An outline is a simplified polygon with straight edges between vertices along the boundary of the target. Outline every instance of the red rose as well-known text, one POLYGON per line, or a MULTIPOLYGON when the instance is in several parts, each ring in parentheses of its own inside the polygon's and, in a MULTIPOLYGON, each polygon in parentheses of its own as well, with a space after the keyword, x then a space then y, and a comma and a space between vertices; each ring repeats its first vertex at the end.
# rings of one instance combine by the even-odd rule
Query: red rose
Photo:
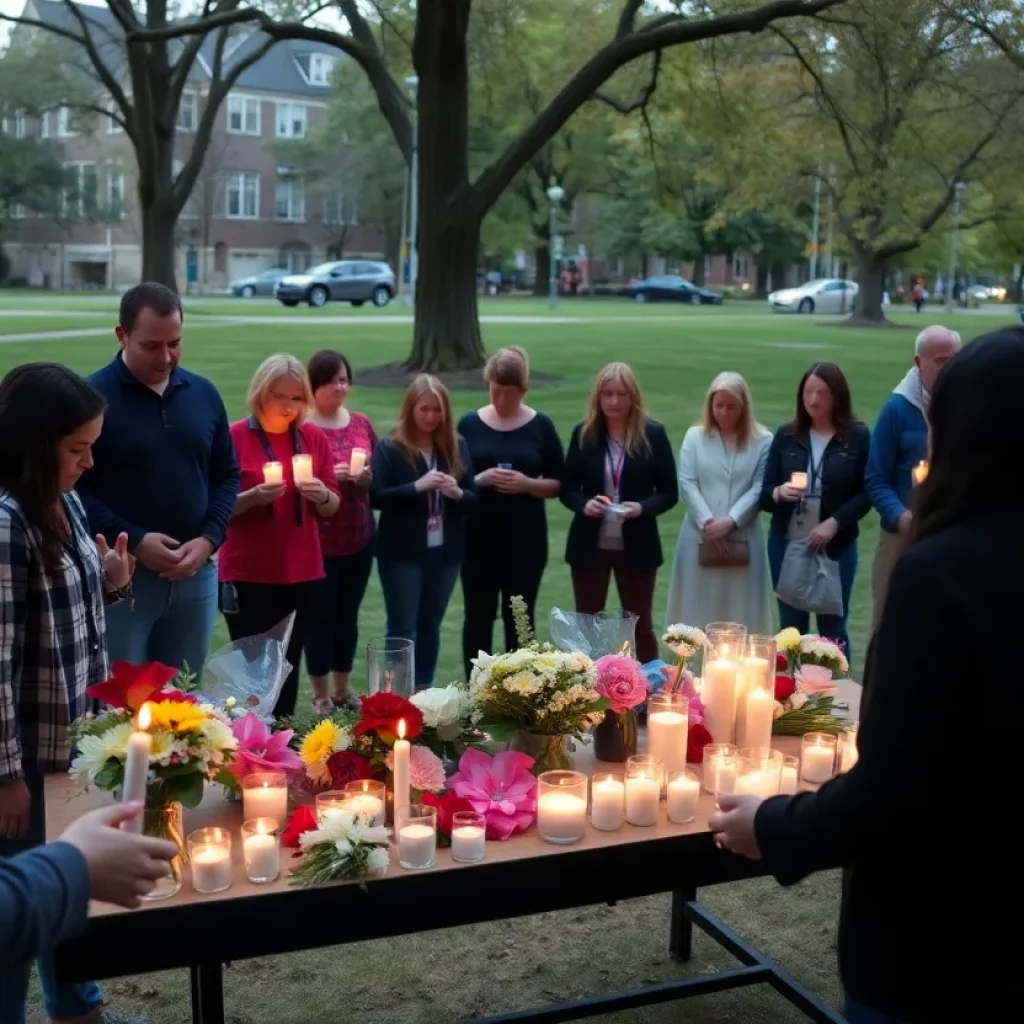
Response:
POLYGON ((786 655, 782 653, 777 653, 776 660, 776 672, 785 672, 788 667, 788 660, 786 655))
POLYGON ((281 844, 286 847, 299 848, 299 837, 306 832, 317 829, 318 825, 314 812, 308 805, 300 805, 291 816, 281 838, 281 844))
POLYGON ((691 763, 700 763, 703 758, 703 751, 705 746, 713 741, 712 735, 703 724, 694 724, 689 728, 687 747, 687 761, 691 763))
POLYGON ((399 720, 405 720, 405 738, 411 740, 419 735, 423 726, 423 714, 410 700, 389 692, 381 692, 369 697, 361 697, 362 708, 360 721, 353 727, 353 734, 358 737, 374 731, 386 745, 393 745, 397 737, 399 720))
POLYGON ((369 760, 361 755, 352 751, 341 751, 333 754, 328 758, 327 767, 330 773, 332 789, 341 790, 350 782, 371 778, 371 766, 369 760))
POLYGON ((791 696, 795 691, 796 685, 793 677, 785 675, 776 675, 775 679, 774 694, 776 701, 783 702, 791 696))
POLYGON ((421 797, 421 804, 428 806, 433 806, 437 808, 437 824, 438 832, 449 837, 452 829, 454 813, 462 811, 473 811, 475 807, 466 799, 458 796, 452 791, 447 791, 440 795, 429 792, 424 792, 421 797))

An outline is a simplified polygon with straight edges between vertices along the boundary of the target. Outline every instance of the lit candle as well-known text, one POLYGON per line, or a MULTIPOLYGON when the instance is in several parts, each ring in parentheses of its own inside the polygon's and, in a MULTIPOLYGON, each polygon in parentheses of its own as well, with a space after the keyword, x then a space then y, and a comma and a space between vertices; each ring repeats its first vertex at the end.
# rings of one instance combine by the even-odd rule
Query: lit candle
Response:
POLYGON ((720 793, 730 794, 734 791, 737 771, 736 749, 729 744, 709 745, 704 748, 703 769, 703 783, 705 790, 717 796, 720 793))
POLYGON ((604 831, 614 831, 621 827, 623 821, 625 788, 622 780, 613 774, 594 778, 591 788, 591 823, 594 828, 604 831))
POLYGON ((735 794, 751 795, 764 798, 778 794, 778 777, 772 772, 758 769, 741 775, 736 781, 735 794))
POLYGON ((263 465, 264 482, 267 484, 281 484, 283 481, 283 468, 281 463, 277 461, 268 461, 263 465))
POLYGON ((808 486, 808 473, 798 471, 791 474, 790 482, 790 486, 801 491, 806 491, 808 486))
POLYGON ((770 747, 773 721, 774 694, 759 687, 750 691, 746 698, 742 714, 744 745, 751 747, 770 747))
POLYGON ((913 480, 916 485, 922 484, 927 478, 929 471, 929 462, 926 460, 922 460, 914 466, 912 470, 912 474, 913 480))
POLYGON ((704 709, 704 724, 716 743, 733 743, 738 665, 736 661, 724 657, 709 661, 703 674, 701 697, 704 709))
POLYGON ((386 790, 383 783, 373 780, 362 780, 358 782, 349 783, 345 788, 345 793, 351 798, 347 806, 348 810, 365 816, 371 826, 383 825, 385 821, 386 790))
MULTIPOLYGON (((151 711, 148 702, 142 705, 137 716, 136 730, 130 734, 125 763, 124 780, 122 790, 122 798, 124 802, 137 802, 145 804, 152 742, 152 737, 148 730, 151 719, 151 711)), ((144 814, 140 814, 133 819, 122 824, 122 829, 129 832, 142 833, 144 814)))
POLYGON ((657 822, 660 793, 660 781, 642 774, 628 777, 625 782, 626 818, 629 823, 635 826, 652 826, 657 822))
POLYGON ((246 776, 243 781, 243 818, 247 820, 261 818, 268 818, 276 822, 277 826, 284 826, 288 818, 288 795, 286 774, 278 772, 257 772, 246 776))
POLYGON ((314 479, 312 461, 312 456, 309 454, 295 454, 292 458, 293 479, 296 484, 303 483, 311 483, 314 479))
POLYGON ((542 837, 549 841, 565 843, 578 840, 586 832, 586 800, 574 793, 560 792, 555 788, 542 794, 538 800, 537 822, 539 831, 542 837))
POLYGON ((781 773, 780 789, 779 792, 783 795, 793 795, 797 792, 799 771, 799 759, 792 757, 786 757, 784 761, 781 773))
POLYGON ((231 833, 226 829, 218 827, 205 827, 190 833, 187 843, 192 875, 192 883, 195 890, 202 893, 215 893, 225 890, 231 886, 232 880, 231 845, 231 833))
POLYGON ((665 773, 685 770, 687 754, 688 728, 688 701, 677 694, 658 694, 651 696, 648 706, 648 753, 657 760, 662 761, 665 773))
POLYGON ((749 695, 755 689, 773 690, 770 664, 767 658, 746 656, 739 662, 737 674, 736 699, 736 723, 735 742, 737 746, 750 746, 767 745, 767 741, 757 738, 747 737, 746 702, 749 695))
POLYGON ((835 763, 836 747, 836 738, 819 734, 806 734, 802 744, 801 767, 801 775, 807 782, 818 783, 824 782, 832 777, 835 763))
POLYGON ((452 820, 451 845, 452 859, 462 863, 473 863, 484 859, 486 848, 486 820, 482 814, 470 811, 454 812, 452 820))
POLYGON ((408 868, 424 868, 433 866, 436 852, 436 830, 432 825, 414 822, 401 828, 398 833, 399 858, 402 865, 408 868))
POLYGON ((350 476, 353 478, 358 478, 364 470, 366 463, 367 453, 364 449, 356 447, 351 450, 350 459, 350 476))
POLYGON ((410 804, 410 768, 411 746, 410 742, 404 738, 406 733, 406 723, 402 718, 398 724, 398 738, 394 745, 393 767, 394 789, 394 816, 396 822, 400 820, 404 812, 408 811, 410 804))
POLYGON ((669 777, 667 785, 667 816, 670 821, 676 823, 689 823, 695 818, 700 790, 700 784, 696 777, 689 772, 683 771, 669 777))
POLYGON ((279 842, 277 833, 278 823, 270 818, 261 818, 254 821, 246 821, 243 827, 243 853, 247 877, 251 882, 264 883, 276 879, 280 871, 280 859, 279 842))

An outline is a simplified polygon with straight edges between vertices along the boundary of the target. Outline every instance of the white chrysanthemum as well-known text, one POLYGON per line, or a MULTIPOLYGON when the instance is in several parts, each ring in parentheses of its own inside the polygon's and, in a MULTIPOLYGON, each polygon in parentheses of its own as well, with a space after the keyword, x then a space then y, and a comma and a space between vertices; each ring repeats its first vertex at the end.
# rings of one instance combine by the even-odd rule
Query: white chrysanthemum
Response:
POLYGON ((359 841, 365 843, 376 845, 387 845, 389 840, 389 831, 386 826, 382 825, 371 826, 362 821, 359 828, 359 841))
POLYGON ((773 720, 780 718, 785 712, 784 705, 778 701, 774 701, 773 706, 773 720))
POLYGON ((353 850, 353 845, 347 838, 342 838, 335 841, 335 848, 338 854, 343 857, 347 857, 353 850))
POLYGON ((808 696, 800 691, 796 691, 789 697, 789 703, 792 710, 800 710, 808 703, 808 696))
POLYGON ((542 688, 542 683, 532 674, 524 671, 508 677, 503 682, 503 687, 506 691, 524 696, 528 696, 539 692, 542 688))
POLYGON ((235 750, 238 746, 238 742, 229 726, 217 717, 210 717, 199 727, 199 733, 203 740, 205 745, 212 750, 219 751, 235 750))
POLYGON ((347 728, 339 726, 336 735, 333 747, 334 752, 341 752, 347 750, 351 747, 353 740, 351 731, 347 728))
POLYGON ((70 773, 73 778, 80 779, 87 785, 91 785, 108 760, 114 757, 122 759, 126 756, 128 738, 133 730, 130 721, 112 728, 100 735, 86 735, 81 737, 78 744, 78 755, 71 764, 70 773))
POLYGON ((527 649, 520 649, 500 657, 499 660, 502 666, 508 669, 518 669, 524 667, 533 663, 538 656, 534 651, 527 649))
POLYGON ((158 730, 152 733, 152 741, 150 757, 151 762, 164 766, 169 765, 174 756, 184 757, 188 751, 188 741, 184 739, 177 739, 174 734, 166 730, 158 730))
POLYGON ((367 858, 367 869, 369 874, 374 875, 383 875, 388 871, 390 858, 387 846, 375 846, 369 852, 367 858))

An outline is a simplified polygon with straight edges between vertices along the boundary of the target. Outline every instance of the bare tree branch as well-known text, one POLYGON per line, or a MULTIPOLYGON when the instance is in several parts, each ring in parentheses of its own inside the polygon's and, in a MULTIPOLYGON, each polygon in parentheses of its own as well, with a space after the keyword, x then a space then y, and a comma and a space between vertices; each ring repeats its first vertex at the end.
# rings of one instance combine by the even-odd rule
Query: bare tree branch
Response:
POLYGON ((628 103, 622 101, 601 91, 595 93, 594 98, 610 106, 625 117, 639 109, 645 111, 656 90, 662 63, 663 51, 659 50, 654 53, 650 78, 647 84, 636 99, 628 103))

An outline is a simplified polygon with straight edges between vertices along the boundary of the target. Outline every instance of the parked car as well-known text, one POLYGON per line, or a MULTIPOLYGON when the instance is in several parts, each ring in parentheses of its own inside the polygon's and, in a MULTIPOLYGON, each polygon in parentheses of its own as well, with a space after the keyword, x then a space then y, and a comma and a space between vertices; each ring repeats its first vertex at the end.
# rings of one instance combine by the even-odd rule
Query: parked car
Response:
POLYGON ((767 299, 775 312, 794 312, 803 314, 820 313, 843 313, 852 311, 859 288, 856 282, 843 279, 815 279, 795 288, 783 289, 770 294, 767 299))
POLYGON ((630 285, 630 296, 638 303, 661 301, 685 302, 697 305, 702 304, 721 304, 723 300, 721 293, 697 286, 681 277, 672 275, 663 275, 643 279, 630 285))
POLYGON ((303 300, 311 306, 321 307, 331 300, 348 302, 357 307, 369 301, 378 307, 385 307, 396 294, 396 276, 386 263, 378 261, 343 260, 321 264, 301 274, 291 274, 279 280, 274 293, 276 298, 286 306, 296 307, 303 300))
POLYGON ((246 298, 251 298, 255 296, 272 296, 277 283, 289 273, 286 269, 272 268, 253 276, 240 279, 231 283, 229 290, 231 295, 246 298))

